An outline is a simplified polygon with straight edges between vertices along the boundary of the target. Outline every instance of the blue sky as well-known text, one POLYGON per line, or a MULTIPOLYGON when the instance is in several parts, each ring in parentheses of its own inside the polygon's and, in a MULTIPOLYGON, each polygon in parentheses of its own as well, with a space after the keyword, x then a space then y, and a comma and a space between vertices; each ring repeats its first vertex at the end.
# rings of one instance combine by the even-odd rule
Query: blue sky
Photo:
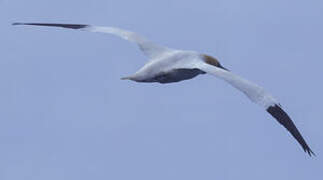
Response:
POLYGON ((17 1, 1 0, 0 7, 1 54, 0 59, 0 180, 112 179, 116 180, 135 179, 141 180, 190 179, 318 179, 322 177, 323 155, 322 86, 323 2, 317 0, 301 1, 273 0, 269 1, 241 0, 194 1, 104 0, 81 1, 77 0, 66 0, 47 1, 39 0, 17 1), (124 76, 132 74, 148 60, 135 45, 113 36, 61 29, 32 27, 12 27, 11 23, 18 21, 28 22, 79 23, 120 27, 137 32, 158 43, 174 48, 200 51, 217 57, 223 65, 234 72, 263 86, 278 98, 318 157, 309 158, 288 132, 260 107, 252 103, 242 94, 224 82, 209 75, 200 76, 192 80, 169 85, 153 84, 143 84, 119 80, 124 76))

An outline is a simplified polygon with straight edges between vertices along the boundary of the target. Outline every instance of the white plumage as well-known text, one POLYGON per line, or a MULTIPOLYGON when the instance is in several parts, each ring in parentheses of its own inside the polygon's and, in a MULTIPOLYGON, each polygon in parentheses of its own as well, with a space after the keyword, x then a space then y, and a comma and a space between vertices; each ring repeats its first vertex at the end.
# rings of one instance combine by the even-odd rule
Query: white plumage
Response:
POLYGON ((43 26, 60 27, 74 29, 78 29, 84 31, 107 33, 115 35, 129 41, 137 43, 144 54, 151 59, 140 69, 137 72, 130 76, 122 78, 132 80, 138 82, 148 82, 171 83, 193 78, 198 75, 208 73, 222 79, 241 91, 253 102, 263 107, 281 124, 287 129, 300 144, 305 152, 307 152, 310 156, 314 154, 307 144, 289 116, 283 110, 276 99, 272 95, 265 91, 262 87, 239 76, 229 71, 220 64, 218 60, 210 56, 193 51, 187 51, 171 49, 170 48, 158 45, 141 36, 136 33, 113 27, 107 27, 78 24, 60 24, 38 23, 15 23, 12 25, 28 25, 43 26))

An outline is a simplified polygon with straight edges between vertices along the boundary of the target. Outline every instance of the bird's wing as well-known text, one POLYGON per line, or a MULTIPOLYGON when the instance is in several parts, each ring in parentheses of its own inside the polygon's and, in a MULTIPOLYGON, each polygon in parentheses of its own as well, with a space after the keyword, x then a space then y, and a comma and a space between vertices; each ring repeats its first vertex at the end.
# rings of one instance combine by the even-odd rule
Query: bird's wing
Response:
POLYGON ((165 52, 171 51, 171 49, 156 44, 143 37, 136 33, 129 31, 124 30, 119 28, 113 27, 96 26, 80 24, 63 24, 41 23, 13 23, 13 25, 28 25, 39 26, 58 27, 81 30, 93 32, 98 32, 112 34, 120 37, 126 40, 137 43, 142 51, 144 52, 144 54, 153 59, 153 58, 157 57, 165 52))
POLYGON ((200 70, 213 75, 224 80, 230 84, 234 87, 241 91, 252 101, 264 107, 268 113, 269 113, 282 125, 286 128, 299 143, 302 147, 304 151, 310 155, 315 155, 307 144, 302 136, 291 119, 285 111, 281 107, 277 100, 276 100, 268 93, 263 88, 256 84, 245 79, 230 72, 214 66, 204 63, 200 63, 197 65, 200 70))

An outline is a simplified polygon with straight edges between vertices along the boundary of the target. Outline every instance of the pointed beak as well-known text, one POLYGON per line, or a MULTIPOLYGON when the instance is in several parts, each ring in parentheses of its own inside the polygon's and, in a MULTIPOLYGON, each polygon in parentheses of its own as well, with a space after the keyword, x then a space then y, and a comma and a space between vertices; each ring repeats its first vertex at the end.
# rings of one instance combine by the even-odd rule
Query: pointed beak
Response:
POLYGON ((231 71, 229 70, 228 69, 224 67, 220 64, 218 67, 227 71, 231 71))

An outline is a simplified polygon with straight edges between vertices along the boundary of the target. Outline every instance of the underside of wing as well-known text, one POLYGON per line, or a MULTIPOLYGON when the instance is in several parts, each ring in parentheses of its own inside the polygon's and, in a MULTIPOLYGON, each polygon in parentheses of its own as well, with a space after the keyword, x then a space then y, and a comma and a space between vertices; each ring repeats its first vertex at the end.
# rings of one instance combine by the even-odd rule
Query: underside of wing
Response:
POLYGON ((112 34, 120 37, 126 40, 137 43, 142 51, 144 52, 144 54, 151 58, 154 58, 166 52, 171 51, 171 49, 156 44, 150 41, 136 33, 118 28, 112 27, 94 26, 82 24, 71 24, 39 23, 13 23, 13 25, 27 25, 38 26, 57 27, 75 29, 93 32, 98 32, 112 34))
POLYGON ((282 109, 276 99, 275 99, 267 92, 263 88, 256 84, 245 79, 230 72, 214 66, 205 63, 198 65, 198 68, 205 72, 213 75, 224 80, 230 84, 234 87, 246 94, 249 99, 254 102, 266 108, 267 112, 268 112, 282 125, 287 129, 298 142, 302 147, 304 151, 310 155, 315 155, 306 142, 287 113, 282 109))

